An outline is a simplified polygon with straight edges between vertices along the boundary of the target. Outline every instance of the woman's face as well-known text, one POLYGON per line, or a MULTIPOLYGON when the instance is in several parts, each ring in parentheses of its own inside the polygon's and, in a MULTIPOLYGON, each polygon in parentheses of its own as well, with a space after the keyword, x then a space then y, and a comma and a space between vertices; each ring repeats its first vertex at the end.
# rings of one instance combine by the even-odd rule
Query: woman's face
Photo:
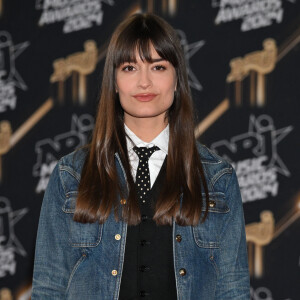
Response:
POLYGON ((151 57, 153 62, 149 64, 146 60, 142 61, 138 53, 136 53, 136 63, 132 62, 128 62, 121 65, 116 69, 116 89, 119 94, 120 103, 124 111, 124 120, 127 125, 131 122, 141 121, 140 120, 152 118, 153 121, 165 123, 165 115, 173 102, 177 79, 175 69, 171 63, 161 58, 151 44, 151 57))

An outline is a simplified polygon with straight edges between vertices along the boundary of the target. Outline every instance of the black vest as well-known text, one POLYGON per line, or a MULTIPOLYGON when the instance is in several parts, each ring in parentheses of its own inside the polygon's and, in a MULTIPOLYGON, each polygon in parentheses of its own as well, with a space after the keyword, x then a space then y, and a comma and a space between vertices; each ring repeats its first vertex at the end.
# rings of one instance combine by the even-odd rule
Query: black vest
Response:
POLYGON ((153 219, 154 206, 164 181, 166 173, 166 158, 156 180, 149 193, 146 203, 140 203, 140 207, 142 218, 141 224, 134 226, 128 226, 124 262, 120 291, 119 300, 134 300, 142 298, 156 300, 175 300, 177 299, 172 247, 172 226, 167 225, 163 226, 157 226, 153 219))

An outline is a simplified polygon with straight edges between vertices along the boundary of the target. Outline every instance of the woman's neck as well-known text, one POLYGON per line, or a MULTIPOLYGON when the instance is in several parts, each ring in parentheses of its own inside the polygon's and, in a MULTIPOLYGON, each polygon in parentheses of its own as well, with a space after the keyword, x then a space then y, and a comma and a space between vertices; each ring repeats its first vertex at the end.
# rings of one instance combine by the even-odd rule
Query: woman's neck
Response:
POLYGON ((143 141, 146 142, 150 142, 163 131, 166 127, 168 123, 169 122, 157 122, 157 120, 153 120, 152 118, 139 118, 141 119, 127 120, 125 118, 124 122, 129 129, 138 137, 143 141))

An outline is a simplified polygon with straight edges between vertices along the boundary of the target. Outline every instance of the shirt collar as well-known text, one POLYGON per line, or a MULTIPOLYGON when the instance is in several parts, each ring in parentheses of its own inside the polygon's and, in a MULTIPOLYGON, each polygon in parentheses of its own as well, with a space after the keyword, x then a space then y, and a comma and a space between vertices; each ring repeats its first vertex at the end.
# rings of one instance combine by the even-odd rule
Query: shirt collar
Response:
POLYGON ((127 148, 129 152, 133 149, 134 146, 141 147, 149 147, 156 146, 160 148, 165 154, 168 154, 169 132, 169 124, 167 125, 165 129, 161 131, 159 135, 157 136, 150 142, 149 143, 145 142, 138 137, 124 124, 125 128, 127 147, 127 148))

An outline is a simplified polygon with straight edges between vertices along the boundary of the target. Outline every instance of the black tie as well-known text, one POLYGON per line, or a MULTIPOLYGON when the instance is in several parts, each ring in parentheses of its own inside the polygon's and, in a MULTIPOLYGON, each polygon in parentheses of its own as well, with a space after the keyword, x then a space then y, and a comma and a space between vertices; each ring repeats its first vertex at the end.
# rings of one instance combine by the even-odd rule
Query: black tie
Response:
POLYGON ((148 162, 150 157, 155 151, 159 150, 159 147, 155 146, 154 146, 150 148, 144 147, 134 147, 133 150, 135 151, 139 158, 139 162, 136 175, 136 187, 138 199, 140 201, 142 201, 142 203, 145 203, 147 194, 150 190, 151 185, 150 184, 150 178, 149 167, 148 162))

